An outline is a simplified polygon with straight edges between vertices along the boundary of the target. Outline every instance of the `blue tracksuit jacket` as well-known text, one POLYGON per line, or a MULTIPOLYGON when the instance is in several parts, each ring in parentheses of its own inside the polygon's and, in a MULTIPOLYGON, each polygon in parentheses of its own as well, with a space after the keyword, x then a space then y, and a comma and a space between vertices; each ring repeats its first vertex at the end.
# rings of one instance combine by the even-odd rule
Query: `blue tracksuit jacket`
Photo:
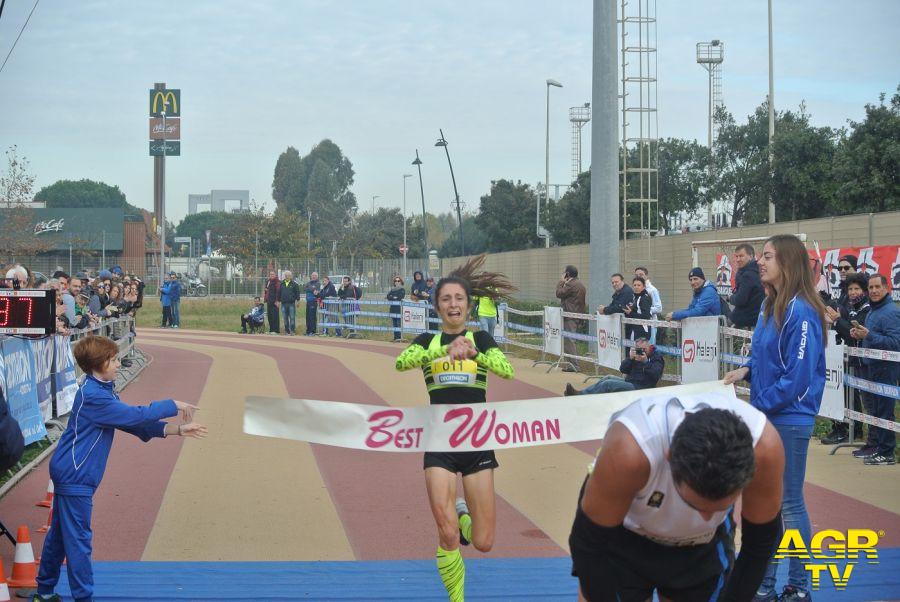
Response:
POLYGON ((713 316, 717 316, 721 314, 721 305, 717 291, 713 283, 706 281, 699 291, 694 293, 688 308, 673 312, 673 320, 680 320, 692 317, 713 316))
POLYGON ((154 437, 164 437, 165 424, 161 419, 178 415, 174 400, 155 401, 147 406, 130 406, 122 402, 114 390, 114 383, 101 381, 92 376, 86 376, 76 395, 68 426, 61 437, 50 464, 50 475, 54 482, 55 493, 61 495, 92 496, 103 476, 116 428, 148 441, 154 437))
POLYGON ((774 316, 768 320, 760 313, 752 339, 749 380, 751 384, 750 403, 765 414, 774 425, 811 426, 820 407, 825 383, 825 344, 819 316, 810 304, 797 296, 786 307, 784 323, 780 331, 776 326, 774 316))

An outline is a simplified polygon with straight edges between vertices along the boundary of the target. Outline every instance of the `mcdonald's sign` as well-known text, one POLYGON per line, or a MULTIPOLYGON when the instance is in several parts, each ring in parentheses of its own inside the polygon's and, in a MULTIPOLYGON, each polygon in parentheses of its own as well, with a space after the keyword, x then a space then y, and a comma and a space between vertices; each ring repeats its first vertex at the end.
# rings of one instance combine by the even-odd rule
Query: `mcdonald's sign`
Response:
POLYGON ((164 110, 167 117, 179 117, 181 105, 180 98, 180 89, 169 89, 161 90, 149 89, 149 115, 152 117, 161 117, 164 110))

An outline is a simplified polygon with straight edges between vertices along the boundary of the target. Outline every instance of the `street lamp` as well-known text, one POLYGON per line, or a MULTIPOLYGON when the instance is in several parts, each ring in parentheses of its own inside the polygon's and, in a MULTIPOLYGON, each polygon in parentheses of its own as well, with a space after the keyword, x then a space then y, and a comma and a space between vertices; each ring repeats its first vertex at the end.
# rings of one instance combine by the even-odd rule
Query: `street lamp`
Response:
MULTIPOLYGON (((550 86, 562 88, 564 86, 559 82, 552 79, 546 79, 546 126, 545 131, 546 135, 545 156, 545 204, 549 207, 549 118, 550 114, 549 107, 550 86)), ((537 199, 536 222, 537 236, 545 239, 545 246, 549 249, 550 238, 548 232, 540 227, 540 199, 538 195, 537 199)))
POLYGON ((417 167, 420 186, 420 193, 422 206, 423 222, 424 256, 427 262, 429 251, 427 232, 427 223, 423 187, 421 171, 421 161, 418 154, 418 150, 416 148, 416 159, 411 163, 417 167))
POLYGON ((372 195, 372 213, 374 216, 375 212, 375 200, 378 198, 380 198, 380 195, 372 195))
MULTIPOLYGON (((770 174, 773 170, 774 151, 773 142, 775 131, 774 92, 773 53, 772 9, 772 0, 768 0, 768 44, 769 78, 768 113, 768 154, 770 174)), ((770 191, 768 206, 768 223, 775 223, 775 207, 770 191)))
POLYGON ((408 274, 407 269, 407 258, 408 254, 407 237, 406 210, 406 179, 412 177, 412 174, 403 174, 403 246, 405 250, 402 254, 402 269, 403 277, 406 278, 408 274))
POLYGON ((441 129, 439 129, 440 137, 435 144, 436 147, 443 147, 445 150, 449 165, 454 189, 456 210, 458 219, 461 251, 462 256, 466 256, 463 232, 463 226, 461 216, 461 209, 460 202, 451 161, 449 156, 448 143, 444 137, 441 129))

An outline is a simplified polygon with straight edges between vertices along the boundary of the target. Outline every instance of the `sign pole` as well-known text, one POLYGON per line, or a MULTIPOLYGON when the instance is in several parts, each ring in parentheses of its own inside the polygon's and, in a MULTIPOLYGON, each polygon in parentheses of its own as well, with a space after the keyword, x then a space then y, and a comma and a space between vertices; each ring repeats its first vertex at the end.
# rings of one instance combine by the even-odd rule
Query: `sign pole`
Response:
MULTIPOLYGON (((160 156, 154 156, 154 214, 156 218, 157 225, 163 223, 162 198, 163 193, 164 167, 165 155, 160 156)), ((163 261, 164 242, 161 246, 160 260, 158 268, 158 285, 161 289, 163 282, 163 261)), ((154 83, 154 91, 164 91, 166 88, 166 83, 154 83)))
MULTIPOLYGON (((162 156, 158 158, 160 162, 160 217, 159 221, 160 237, 159 288, 163 286, 165 279, 164 273, 165 271, 165 231, 166 229, 165 218, 165 151, 162 156)), ((164 132, 165 130, 166 112, 162 111, 163 127, 164 132)))

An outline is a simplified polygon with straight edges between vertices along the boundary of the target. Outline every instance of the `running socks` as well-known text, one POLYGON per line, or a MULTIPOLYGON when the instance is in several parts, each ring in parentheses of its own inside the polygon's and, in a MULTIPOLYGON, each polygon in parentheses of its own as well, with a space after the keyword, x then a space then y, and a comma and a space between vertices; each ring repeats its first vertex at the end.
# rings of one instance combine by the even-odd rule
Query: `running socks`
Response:
POLYGON ((465 545, 472 541, 472 519, 469 513, 460 514, 458 521, 461 534, 465 541, 465 545))
POLYGON ((438 547, 436 555, 436 563, 440 575, 448 594, 450 602, 464 602, 464 594, 465 566, 458 548, 452 551, 447 551, 440 547, 438 547))

